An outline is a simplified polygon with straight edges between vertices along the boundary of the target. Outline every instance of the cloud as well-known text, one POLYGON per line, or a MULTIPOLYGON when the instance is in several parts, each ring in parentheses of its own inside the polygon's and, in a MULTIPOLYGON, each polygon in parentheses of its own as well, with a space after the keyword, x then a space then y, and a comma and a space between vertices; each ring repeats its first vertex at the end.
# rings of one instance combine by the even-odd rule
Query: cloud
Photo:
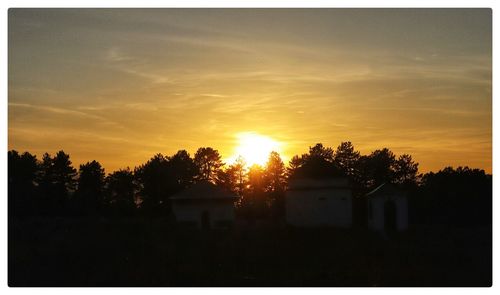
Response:
POLYGON ((114 62, 118 62, 129 61, 133 60, 133 58, 129 56, 124 54, 119 48, 115 47, 111 48, 106 51, 105 58, 109 61, 114 62))
POLYGON ((22 103, 9 102, 8 104, 9 108, 23 108, 32 109, 38 111, 64 115, 67 116, 71 116, 89 119, 96 120, 103 123, 117 127, 123 127, 118 124, 104 117, 91 114, 86 112, 63 108, 58 107, 46 106, 37 105, 22 103))

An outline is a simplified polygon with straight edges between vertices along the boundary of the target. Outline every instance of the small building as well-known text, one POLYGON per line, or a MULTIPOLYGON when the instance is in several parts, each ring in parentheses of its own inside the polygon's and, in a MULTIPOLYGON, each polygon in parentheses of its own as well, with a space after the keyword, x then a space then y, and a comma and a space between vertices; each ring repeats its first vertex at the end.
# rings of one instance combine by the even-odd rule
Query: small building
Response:
POLYGON ((286 192, 286 218, 287 224, 300 227, 332 226, 333 227, 347 228, 352 226, 352 192, 347 178, 326 178, 320 179, 306 178, 292 179, 286 192))
POLYGON ((178 223, 184 226, 202 229, 231 228, 234 223, 234 203, 239 197, 207 181, 202 181, 194 184, 190 187, 176 194, 171 197, 172 205, 172 209, 178 223))
POLYGON ((408 202, 406 193, 399 189, 393 184, 385 183, 366 194, 367 211, 368 215, 367 222, 368 228, 378 231, 391 232, 408 230, 408 202))

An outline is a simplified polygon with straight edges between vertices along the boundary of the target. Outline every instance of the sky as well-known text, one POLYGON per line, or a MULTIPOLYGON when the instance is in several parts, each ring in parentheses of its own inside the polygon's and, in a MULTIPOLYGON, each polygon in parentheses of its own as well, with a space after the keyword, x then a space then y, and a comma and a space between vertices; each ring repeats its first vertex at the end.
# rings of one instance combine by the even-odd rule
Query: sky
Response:
POLYGON ((171 155, 183 148, 193 155, 197 148, 207 146, 217 149, 225 160, 235 156, 242 134, 258 134, 278 142, 284 161, 318 143, 335 148, 343 141, 351 141, 363 155, 386 146, 397 155, 408 153, 417 161, 421 172, 436 171, 447 166, 467 166, 492 171, 492 25, 490 9, 8 9, 8 149, 33 152, 40 158, 45 151, 53 154, 61 149, 70 154, 75 166, 96 159, 109 171, 140 165, 157 153, 171 155))

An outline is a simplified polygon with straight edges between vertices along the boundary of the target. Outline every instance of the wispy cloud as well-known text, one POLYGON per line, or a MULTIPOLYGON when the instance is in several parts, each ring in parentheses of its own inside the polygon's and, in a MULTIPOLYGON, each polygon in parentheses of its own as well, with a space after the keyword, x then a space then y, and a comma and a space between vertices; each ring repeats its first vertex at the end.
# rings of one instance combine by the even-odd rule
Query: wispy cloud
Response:
POLYGON ((115 47, 111 48, 106 51, 105 58, 109 61, 114 62, 118 62, 129 61, 133 60, 133 58, 129 56, 124 54, 119 48, 115 47))
POLYGON ((69 116, 73 116, 90 119, 99 121, 111 125, 118 127, 123 127, 118 124, 104 117, 91 114, 86 112, 69 109, 57 107, 49 106, 36 105, 24 103, 19 103, 9 102, 8 104, 9 108, 26 108, 44 112, 59 114, 69 116))

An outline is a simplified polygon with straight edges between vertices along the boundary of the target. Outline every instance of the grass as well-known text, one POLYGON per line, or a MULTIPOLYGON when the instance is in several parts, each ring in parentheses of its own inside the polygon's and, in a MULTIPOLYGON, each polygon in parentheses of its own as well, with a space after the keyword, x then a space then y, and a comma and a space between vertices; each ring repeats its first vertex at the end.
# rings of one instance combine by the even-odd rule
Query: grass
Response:
POLYGON ((312 229, 277 228, 271 229, 200 232, 177 229, 163 219, 152 220, 137 218, 132 219, 33 218, 9 221, 9 286, 492 286, 492 250, 491 227, 461 228, 419 226, 402 235, 389 238, 364 230, 312 229))

